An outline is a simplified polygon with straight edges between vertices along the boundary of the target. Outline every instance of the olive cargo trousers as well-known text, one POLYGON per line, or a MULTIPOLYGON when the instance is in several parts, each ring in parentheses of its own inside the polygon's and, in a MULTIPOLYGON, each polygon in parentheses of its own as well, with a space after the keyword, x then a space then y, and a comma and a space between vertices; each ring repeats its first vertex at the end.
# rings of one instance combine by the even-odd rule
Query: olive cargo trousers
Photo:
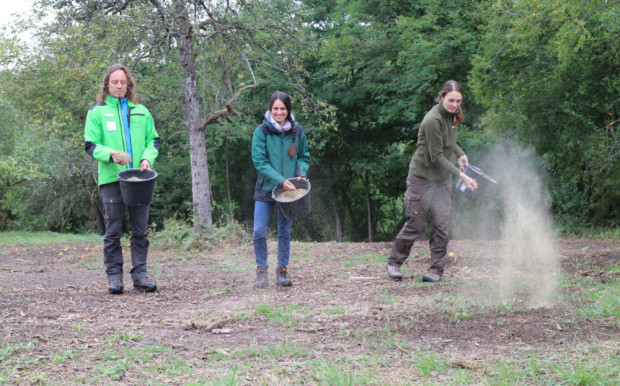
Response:
POLYGON ((416 176, 410 173, 407 178, 407 188, 404 200, 404 206, 408 219, 396 238, 388 260, 389 265, 400 267, 408 258, 414 242, 424 230, 427 212, 430 214, 431 230, 429 243, 431 254, 430 266, 428 272, 442 276, 446 260, 446 252, 449 239, 449 228, 451 208, 451 197, 452 177, 440 182, 430 181, 416 176))

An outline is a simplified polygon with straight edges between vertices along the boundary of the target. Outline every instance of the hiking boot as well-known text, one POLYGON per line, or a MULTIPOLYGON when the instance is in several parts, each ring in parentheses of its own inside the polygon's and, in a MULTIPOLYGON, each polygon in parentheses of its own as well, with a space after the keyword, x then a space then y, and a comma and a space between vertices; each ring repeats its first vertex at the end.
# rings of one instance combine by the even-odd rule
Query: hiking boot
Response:
POLYGON ((260 267, 256 269, 256 280, 254 283, 254 287, 257 288, 267 288, 269 283, 268 282, 268 267, 260 267))
POLYGON ((401 281, 403 277, 400 271, 400 267, 395 266, 388 264, 386 264, 386 270, 389 278, 396 281, 401 281))
POLYGON ((277 267, 276 272, 276 284, 280 286, 292 286, 292 281, 288 278, 287 269, 286 267, 277 267))
POLYGON ((428 282, 435 283, 440 281, 441 280, 441 276, 437 274, 428 272, 427 273, 423 275, 422 280, 424 282, 428 282))
POLYGON ((112 280, 109 282, 109 286, 108 290, 110 294, 122 294, 124 289, 122 280, 112 280))
POLYGON ((144 293, 145 292, 152 292, 156 291, 157 287, 157 285, 149 280, 148 277, 144 277, 139 279, 134 280, 133 285, 134 290, 136 290, 144 293))

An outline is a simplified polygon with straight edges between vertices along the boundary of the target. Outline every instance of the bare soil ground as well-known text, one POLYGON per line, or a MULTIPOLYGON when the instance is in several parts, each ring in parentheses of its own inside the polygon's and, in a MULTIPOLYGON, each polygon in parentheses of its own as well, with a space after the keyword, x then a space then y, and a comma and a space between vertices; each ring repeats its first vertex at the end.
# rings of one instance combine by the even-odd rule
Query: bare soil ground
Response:
MULTIPOLYGON (((384 266, 390 243, 292 243, 289 272, 295 285, 289 288, 275 287, 272 265, 269 289, 255 290, 253 252, 250 244, 220 246, 217 250, 182 252, 151 248, 148 268, 160 287, 156 293, 143 294, 132 291, 128 268, 125 274, 125 294, 108 295, 100 244, 66 244, 0 247, 0 361, 4 361, 0 380, 9 383, 81 383, 174 384, 214 382, 248 384, 335 383, 430 383, 455 382, 455 374, 435 371, 426 377, 415 358, 420 352, 435 353, 446 359, 449 368, 467 372, 472 383, 483 382, 497 361, 531 356, 552 359, 582 356, 579 347, 596 347, 597 355, 619 358, 618 316, 579 315, 570 299, 583 293, 580 279, 604 287, 617 280, 620 261, 620 241, 603 240, 557 240, 561 256, 562 279, 554 306, 529 310, 519 299, 500 300, 495 294, 499 247, 498 241, 451 241, 450 248, 457 256, 448 262, 444 283, 425 284, 419 281, 429 262, 427 242, 416 243, 408 264, 404 267, 405 279, 399 283, 387 279, 384 266), (345 374, 341 382, 331 372, 345 374)), ((270 241, 270 265, 277 246, 270 241)))

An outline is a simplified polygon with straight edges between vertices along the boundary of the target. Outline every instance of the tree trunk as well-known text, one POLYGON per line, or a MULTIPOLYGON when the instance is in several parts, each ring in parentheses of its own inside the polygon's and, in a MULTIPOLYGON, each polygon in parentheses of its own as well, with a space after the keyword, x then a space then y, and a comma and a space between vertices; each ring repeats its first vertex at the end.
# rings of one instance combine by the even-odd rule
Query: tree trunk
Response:
POLYGON ((341 211, 338 204, 338 197, 339 193, 338 189, 336 185, 332 185, 333 198, 335 209, 335 228, 336 241, 341 242, 343 238, 343 233, 341 215, 341 211))
POLYGON ((185 124, 189 131, 190 153, 194 218, 194 232, 205 232, 213 235, 211 204, 211 196, 204 126, 200 118, 199 103, 194 51, 192 26, 189 22, 184 0, 174 0, 177 25, 179 29, 179 49, 181 65, 185 71, 184 83, 185 89, 184 93, 186 110, 186 120, 185 124))
POLYGON ((337 209, 336 212, 335 224, 336 230, 336 241, 338 242, 342 242, 342 225, 339 211, 337 209))
POLYGON ((372 242, 373 235, 372 230, 371 207, 371 203, 369 187, 369 176, 368 172, 366 172, 363 179, 363 182, 365 193, 367 209, 368 236, 368 242, 372 242))
POLYGON ((232 218, 232 209, 231 211, 232 205, 230 185, 229 164, 229 151, 228 132, 226 132, 225 135, 225 161, 226 181, 226 185, 228 202, 229 214, 231 220, 232 218))

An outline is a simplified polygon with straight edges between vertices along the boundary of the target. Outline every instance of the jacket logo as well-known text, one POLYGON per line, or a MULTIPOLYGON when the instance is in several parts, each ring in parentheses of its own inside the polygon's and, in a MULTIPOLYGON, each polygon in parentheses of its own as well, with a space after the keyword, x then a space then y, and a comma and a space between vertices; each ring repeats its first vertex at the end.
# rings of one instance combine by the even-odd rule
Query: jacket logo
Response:
POLYGON ((112 113, 104 113, 104 116, 109 117, 113 117, 116 116, 112 113))
POLYGON ((114 121, 107 121, 106 123, 106 127, 108 131, 116 131, 116 122, 114 121))

